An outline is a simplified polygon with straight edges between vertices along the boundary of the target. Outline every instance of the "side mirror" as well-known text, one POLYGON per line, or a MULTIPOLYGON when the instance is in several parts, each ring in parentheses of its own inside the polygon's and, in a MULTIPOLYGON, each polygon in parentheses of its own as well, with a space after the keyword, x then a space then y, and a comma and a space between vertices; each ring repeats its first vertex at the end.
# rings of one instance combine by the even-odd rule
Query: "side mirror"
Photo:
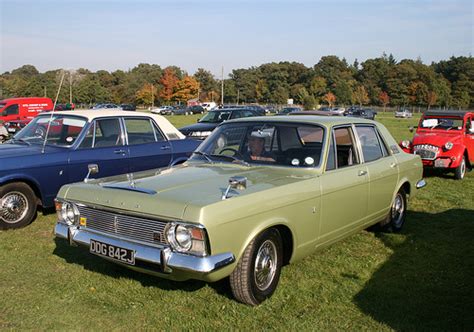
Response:
POLYGON ((92 175, 99 173, 99 168, 97 164, 89 164, 88 167, 88 172, 84 180, 85 183, 88 183, 89 181, 89 176, 92 175))
POLYGON ((247 178, 243 176, 232 176, 234 177, 230 177, 228 182, 229 184, 225 192, 222 197, 222 201, 228 198, 229 193, 231 189, 235 189, 242 190, 246 189, 247 185, 247 178))

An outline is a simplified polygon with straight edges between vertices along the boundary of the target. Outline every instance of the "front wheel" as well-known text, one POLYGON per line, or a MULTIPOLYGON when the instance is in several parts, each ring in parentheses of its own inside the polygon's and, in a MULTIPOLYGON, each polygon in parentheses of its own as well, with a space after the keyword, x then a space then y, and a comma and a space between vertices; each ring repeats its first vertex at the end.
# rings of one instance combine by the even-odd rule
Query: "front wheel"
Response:
POLYGON ((273 294, 278 284, 281 272, 283 251, 282 246, 282 240, 279 232, 275 229, 268 229, 260 234, 249 243, 238 263, 237 266, 230 276, 230 284, 234 297, 241 302, 253 306, 258 305, 273 294))
POLYGON ((10 183, 0 188, 0 229, 12 229, 24 227, 30 223, 36 215, 37 208, 36 203, 36 196, 32 189, 26 183, 10 183))
POLYGON ((460 180, 461 180, 464 178, 466 170, 466 163, 465 156, 463 156, 460 164, 455 170, 455 179, 460 180))

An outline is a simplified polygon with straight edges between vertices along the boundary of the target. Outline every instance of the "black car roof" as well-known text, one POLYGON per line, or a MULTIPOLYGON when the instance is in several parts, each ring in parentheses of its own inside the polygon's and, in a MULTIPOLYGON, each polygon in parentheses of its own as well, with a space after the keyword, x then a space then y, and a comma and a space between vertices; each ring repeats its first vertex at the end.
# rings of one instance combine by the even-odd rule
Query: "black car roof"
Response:
POLYGON ((466 113, 472 113, 472 112, 464 110, 432 110, 422 113, 426 116, 455 116, 464 117, 466 113))

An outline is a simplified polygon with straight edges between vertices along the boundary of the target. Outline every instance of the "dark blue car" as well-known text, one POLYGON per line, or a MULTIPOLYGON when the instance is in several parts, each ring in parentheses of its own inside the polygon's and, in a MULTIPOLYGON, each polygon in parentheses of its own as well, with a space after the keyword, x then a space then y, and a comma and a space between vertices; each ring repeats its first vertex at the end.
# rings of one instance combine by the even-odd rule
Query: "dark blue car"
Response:
POLYGON ((35 218, 38 206, 45 208, 52 207, 57 193, 62 185, 83 180, 87 174, 89 164, 97 164, 102 177, 174 165, 184 162, 199 145, 199 141, 188 139, 163 117, 153 114, 113 110, 61 112, 51 114, 43 114, 34 119, 8 142, 0 145, 0 229, 19 228, 27 225, 35 218))

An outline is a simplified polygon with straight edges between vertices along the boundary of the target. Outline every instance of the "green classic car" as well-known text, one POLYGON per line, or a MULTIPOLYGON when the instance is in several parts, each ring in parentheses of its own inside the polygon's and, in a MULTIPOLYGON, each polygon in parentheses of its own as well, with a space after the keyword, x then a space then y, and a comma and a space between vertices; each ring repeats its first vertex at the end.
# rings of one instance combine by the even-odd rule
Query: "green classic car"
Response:
MULTIPOLYGON (((299 260, 328 245, 375 224, 386 230, 399 231, 404 223, 408 197, 414 196, 424 185, 421 157, 403 152, 384 126, 374 121, 356 118, 305 116, 243 118, 223 123, 204 141, 186 163, 175 167, 100 179, 86 179, 84 183, 66 185, 60 190, 56 202, 58 221, 55 228, 55 236, 69 240, 70 245, 84 245, 91 253, 136 270, 175 280, 197 279, 212 282, 228 277, 236 300, 252 305, 257 305, 272 295, 278 284, 282 266, 299 260)), ((97 165, 90 165, 90 174, 98 173, 97 165)))

